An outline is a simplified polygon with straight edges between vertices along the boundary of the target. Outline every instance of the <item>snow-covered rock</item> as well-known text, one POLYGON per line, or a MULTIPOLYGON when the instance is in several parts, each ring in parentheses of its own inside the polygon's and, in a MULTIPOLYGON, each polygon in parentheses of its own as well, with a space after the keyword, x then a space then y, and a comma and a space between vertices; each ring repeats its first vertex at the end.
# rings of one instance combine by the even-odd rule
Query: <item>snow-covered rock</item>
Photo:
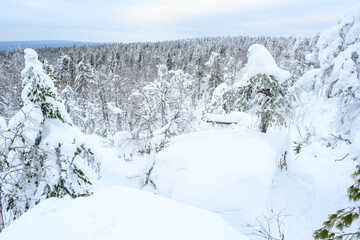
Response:
POLYGON ((210 131, 179 136, 173 139, 173 145, 162 151, 156 156, 156 163, 152 172, 151 178, 156 187, 159 194, 176 200, 214 211, 223 211, 231 209, 252 209, 261 208, 266 202, 271 183, 282 153, 286 150, 288 138, 283 134, 277 133, 266 135, 256 132, 245 132, 237 130, 223 130, 221 131, 210 131))
POLYGON ((77 240, 81 239, 92 240, 110 240, 114 239, 139 240, 147 239, 152 240, 193 240, 205 239, 210 240, 246 240, 247 238, 232 228, 216 214, 169 200, 144 191, 121 187, 112 187, 100 190, 89 197, 84 197, 73 199, 66 197, 62 199, 52 198, 41 203, 26 213, 7 228, 0 235, 0 240, 20 239, 35 240, 77 240))
MULTIPOLYGON (((157 154, 151 177, 158 193, 169 198, 219 213, 234 227, 243 233, 248 233, 249 228, 244 227, 247 223, 258 228, 260 224, 268 224, 265 218, 271 221, 270 226, 273 236, 277 234, 278 229, 276 221, 273 216, 281 212, 286 219, 281 227, 286 239, 299 240, 312 238, 312 233, 326 218, 328 214, 346 204, 346 189, 351 183, 350 175, 354 168, 354 163, 350 161, 344 162, 337 162, 333 159, 343 157, 347 150, 346 146, 336 149, 327 148, 318 142, 305 146, 295 162, 291 149, 289 136, 284 132, 272 130, 265 134, 259 132, 228 129, 195 133, 183 135, 173 138, 170 146, 157 154), (279 167, 280 159, 283 159, 286 150, 286 166, 282 171, 279 167)), ((251 239, 262 239, 251 236, 251 239)))

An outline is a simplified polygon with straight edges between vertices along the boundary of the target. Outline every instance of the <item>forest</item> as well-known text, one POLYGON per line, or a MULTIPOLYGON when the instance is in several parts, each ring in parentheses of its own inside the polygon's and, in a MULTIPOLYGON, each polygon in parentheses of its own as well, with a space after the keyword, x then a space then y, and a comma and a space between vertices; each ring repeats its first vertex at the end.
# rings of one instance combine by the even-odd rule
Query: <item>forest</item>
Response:
MULTIPOLYGON (((151 230, 150 239, 220 239, 359 239, 360 193, 360 10, 359 5, 335 26, 313 37, 278 37, 266 36, 210 37, 158 42, 118 43, 63 47, 21 48, 0 52, 0 232, 0 239, 24 239, 27 233, 32 240, 42 232, 46 238, 68 225, 60 225, 59 229, 42 230, 39 226, 62 218, 49 218, 52 211, 64 213, 64 219, 71 219, 74 213, 73 227, 57 239, 97 239, 87 235, 71 235, 82 227, 78 223, 90 219, 92 215, 81 217, 77 209, 99 204, 110 205, 109 209, 98 208, 99 219, 112 218, 111 211, 127 214, 125 218, 136 228, 143 228, 140 223, 128 219, 148 218, 143 214, 153 207, 159 216, 151 216, 166 228, 167 212, 175 208, 191 212, 184 205, 173 206, 169 199, 212 212, 222 217, 202 215, 195 211, 187 216, 176 212, 184 222, 169 225, 169 235, 159 238, 155 230, 151 230), (204 235, 206 225, 198 227, 199 235, 170 235, 179 230, 170 228, 180 224, 189 227, 192 216, 200 222, 209 217, 209 225, 215 234, 204 235), (162 204, 148 192, 167 198, 162 204), (142 193, 132 190, 113 186, 142 189, 142 193), (227 225, 216 232, 223 220, 227 225)), ((117 234, 128 240, 133 232, 117 234)), ((96 225, 98 235, 105 227, 96 225)), ((144 239, 146 233, 134 239, 144 239)))

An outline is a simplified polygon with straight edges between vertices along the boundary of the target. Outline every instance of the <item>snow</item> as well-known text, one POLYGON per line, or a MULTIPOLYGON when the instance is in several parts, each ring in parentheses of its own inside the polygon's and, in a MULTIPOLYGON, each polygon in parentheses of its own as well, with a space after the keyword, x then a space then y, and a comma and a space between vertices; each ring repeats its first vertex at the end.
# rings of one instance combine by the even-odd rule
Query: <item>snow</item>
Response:
POLYGON ((25 68, 21 72, 23 88, 21 96, 24 103, 24 105, 34 105, 39 107, 40 105, 39 99, 46 98, 41 102, 46 102, 51 104, 54 112, 58 111, 65 122, 72 124, 72 121, 68 113, 66 112, 65 107, 62 102, 57 99, 57 91, 55 87, 52 79, 45 73, 43 69, 43 65, 38 59, 38 54, 33 49, 27 48, 24 50, 25 56, 25 68), (46 91, 47 95, 42 92, 40 91, 46 91))
POLYGON ((215 211, 226 210, 236 208, 247 208, 250 201, 253 206, 261 206, 266 199, 258 196, 266 196, 274 174, 277 162, 276 159, 279 154, 267 138, 258 133, 245 132, 238 130, 223 130, 221 131, 209 131, 196 134, 189 134, 173 139, 173 145, 159 153, 156 158, 156 163, 152 172, 151 178, 155 185, 159 194, 170 198, 200 207, 215 211), (238 192, 233 190, 238 188, 238 192))
POLYGON ((28 96, 28 92, 33 88, 32 83, 34 81, 33 78, 39 78, 44 82, 39 82, 45 86, 47 86, 51 88, 49 89, 54 89, 54 84, 50 77, 45 74, 43 69, 43 65, 38 59, 38 54, 33 49, 27 48, 24 50, 25 56, 24 55, 25 61, 25 67, 21 74, 23 80, 23 84, 24 88, 22 94, 22 98, 25 104, 26 103, 27 103, 28 96))
POLYGON ((276 63, 274 59, 267 49, 263 45, 255 44, 248 48, 248 62, 245 67, 244 70, 246 74, 243 76, 248 79, 258 74, 266 74, 274 76, 278 80, 280 84, 289 79, 290 77, 290 72, 279 68, 276 63))
POLYGON ((211 101, 211 105, 215 106, 218 102, 220 102, 222 98, 224 93, 228 90, 229 90, 229 86, 225 83, 222 83, 216 87, 213 92, 211 101))
POLYGON ((114 140, 114 145, 118 152, 118 155, 123 157, 125 159, 131 160, 132 158, 132 153, 133 153, 136 146, 132 140, 133 138, 131 134, 131 132, 127 131, 116 132, 113 138, 114 140))
MULTIPOLYGON (((41 129, 41 123, 43 120, 43 118, 41 110, 32 104, 30 103, 22 107, 9 121, 8 128, 12 130, 15 133, 19 127, 19 126, 23 125, 22 134, 24 137, 27 143, 33 144, 38 134, 41 129)), ((20 142, 20 138, 18 141, 19 142, 17 146, 21 146, 25 143, 20 142)))
POLYGON ((353 141, 358 131, 358 116, 360 116, 360 95, 359 97, 360 87, 359 67, 360 61, 360 37, 360 4, 357 4, 338 24, 321 34, 316 44, 314 51, 307 59, 316 59, 320 64, 319 68, 310 70, 294 85, 293 90, 297 95, 299 101, 306 103, 307 99, 302 97, 312 94, 324 98, 325 104, 330 104, 337 112, 333 118, 331 133, 353 141))
POLYGON ((59 239, 76 240, 80 239, 93 240, 104 239, 109 240, 114 239, 141 240, 145 239, 168 240, 200 239, 215 240, 246 240, 246 238, 231 227, 215 214, 207 211, 184 205, 144 191, 121 187, 110 187, 98 191, 91 196, 74 199, 67 197, 61 199, 53 198, 46 200, 26 213, 1 233, 0 240, 17 239, 40 240, 50 239, 55 240, 59 239))
POLYGON ((339 24, 333 27, 321 34, 318 40, 316 45, 318 49, 318 58, 322 67, 326 65, 331 65, 331 63, 337 55, 349 46, 356 43, 359 38, 360 26, 360 4, 356 4, 346 15, 339 24))
POLYGON ((5 131, 7 129, 7 125, 6 120, 2 117, 0 115, 0 132, 5 131))
MULTIPOLYGON (((23 215, 0 234, 0 240, 11 239, 196 239, 248 239, 238 232, 249 234, 246 225, 267 224, 262 217, 268 218, 280 212, 287 216, 282 227, 287 240, 311 239, 314 229, 319 228, 329 214, 349 205, 346 190, 353 182, 350 176, 358 162, 352 160, 353 156, 359 156, 360 137, 359 68, 360 45, 359 41, 360 25, 360 3, 336 26, 321 34, 313 54, 306 58, 319 62, 320 66, 305 73, 290 90, 297 97, 287 131, 270 128, 266 134, 257 131, 257 117, 247 113, 233 112, 226 115, 204 113, 202 120, 237 123, 224 130, 217 130, 198 118, 198 132, 190 133, 167 139, 170 145, 155 155, 133 154, 138 153, 139 144, 131 140, 132 133, 127 131, 115 133, 113 142, 94 135, 85 135, 77 128, 53 119, 47 119, 43 126, 43 145, 54 146, 61 142, 63 154, 71 156, 80 143, 92 148, 97 160, 101 162, 101 179, 89 169, 85 169, 93 184, 94 196, 74 199, 69 198, 45 200, 23 215), (332 138, 331 134, 347 133, 352 145, 332 138), (338 97, 349 89, 354 89, 354 99, 345 97, 343 106, 338 97), (296 156, 290 145, 295 142, 300 145, 300 153, 296 156), (280 161, 286 154, 286 168, 280 169, 280 161), (147 174, 150 174, 151 184, 144 186, 147 174), (121 186, 143 189, 143 191, 126 188, 121 186)), ((272 75, 281 83, 289 79, 290 73, 278 67, 274 59, 264 46, 256 44, 248 49, 248 62, 243 70, 243 80, 247 81, 250 77, 260 74, 272 75)), ((28 102, 9 122, 9 128, 14 129, 24 121, 26 141, 35 141, 43 118, 40 108, 28 102)), ((35 51, 25 49, 26 67, 21 75, 25 76, 30 71, 43 76, 42 66, 35 51)), ((145 91, 153 92, 166 76, 166 66, 160 65, 159 70, 159 80, 144 87, 145 91)), ((218 86, 213 93, 212 103, 218 103, 229 86, 225 83, 218 86)), ((162 141, 164 128, 156 129, 151 144, 162 141)), ((213 52, 206 66, 211 66, 220 55, 213 52)), ((177 84, 183 73, 179 71, 171 71, 175 76, 173 80, 177 84)), ((7 128, 5 120, 0 117, 0 132, 7 128)), ((273 234, 277 234, 277 224, 273 222, 269 224, 273 234)), ((25 93, 31 85, 24 76, 25 93)), ((254 236, 248 237, 253 240, 260 239, 254 236)), ((121 109, 114 108, 119 114, 121 109)))
MULTIPOLYGON (((291 149, 289 136, 283 131, 270 129, 267 134, 254 131, 247 131, 235 129, 222 130, 201 132, 183 135, 173 138, 169 147, 157 154, 154 167, 151 176, 151 181, 155 184, 157 193, 168 198, 218 213, 233 226, 243 233, 250 233, 245 224, 258 225, 256 218, 260 219, 264 216, 269 217, 280 212, 287 216, 283 227, 286 238, 296 240, 311 239, 313 230, 321 224, 331 212, 345 206, 348 202, 345 197, 347 188, 352 182, 350 176, 355 166, 352 161, 336 162, 334 158, 341 158, 346 154, 347 146, 340 146, 336 149, 327 148, 317 141, 304 148, 296 160, 291 149), (282 154, 287 150, 287 170, 280 170, 279 165, 282 154)), ((275 222, 270 225, 276 235, 277 227, 275 222)), ((252 235, 250 239, 258 239, 252 235)))
POLYGON ((237 124, 239 128, 252 129, 257 129, 258 127, 257 123, 259 119, 255 116, 244 112, 231 112, 228 114, 223 114, 205 113, 202 119, 206 121, 213 122, 220 122, 233 123, 237 124))

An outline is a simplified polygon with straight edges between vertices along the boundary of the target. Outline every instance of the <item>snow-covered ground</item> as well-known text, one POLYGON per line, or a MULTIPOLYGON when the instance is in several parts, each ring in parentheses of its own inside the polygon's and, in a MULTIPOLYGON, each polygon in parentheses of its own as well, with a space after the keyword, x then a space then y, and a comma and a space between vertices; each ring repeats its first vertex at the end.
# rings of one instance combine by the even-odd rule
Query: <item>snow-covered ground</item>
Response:
POLYGON ((110 187, 98 191, 91 196, 74 199, 67 197, 61 199, 53 198, 46 200, 26 213, 0 234, 0 240, 20 239, 37 240, 77 240, 81 239, 92 240, 101 240, 123 239, 132 240, 149 239, 166 240, 170 239, 177 240, 191 239, 196 240, 200 239, 215 240, 246 240, 247 238, 232 228, 216 214, 189 206, 143 191, 121 187, 110 187))
MULTIPOLYGON (((52 120, 45 122, 44 142, 52 144, 62 140, 64 149, 76 147, 71 142, 76 140, 91 148, 101 164, 101 180, 92 175, 94 195, 75 199, 67 197, 61 199, 53 198, 43 201, 14 222, 0 234, 0 240, 17 239, 162 239, 261 239, 261 234, 269 234, 276 239, 297 240, 312 239, 312 232, 320 226, 330 213, 349 205, 345 191, 353 182, 350 176, 357 164, 348 155, 359 151, 360 133, 358 125, 358 99, 351 99, 343 103, 337 98, 342 92, 332 92, 334 86, 322 80, 324 76, 335 80, 335 90, 344 86, 359 90, 356 63, 359 51, 358 35, 360 27, 359 17, 349 17, 321 36, 311 59, 320 64, 320 68, 309 71, 289 90, 297 97, 291 116, 287 116, 287 126, 281 129, 269 128, 268 133, 261 133, 257 128, 259 119, 247 113, 234 112, 228 115, 206 114, 198 117, 199 122, 197 131, 171 138, 167 147, 155 155, 133 155, 136 145, 128 145, 126 131, 115 135, 114 143, 99 137, 84 135, 74 127, 52 120), (215 121, 235 123, 227 126, 218 126, 215 121), (348 143, 334 134, 349 135, 348 143), (348 36, 342 39, 339 32, 348 31, 348 36), (337 80, 351 77, 351 82, 337 80), (340 44, 345 51, 338 52, 340 44), (339 127, 339 122, 347 123, 339 127)), ((282 82, 290 77, 288 72, 279 68, 270 54, 263 46, 255 44, 249 50, 249 61, 244 70, 244 79, 263 72, 275 76, 282 82)), ((218 98, 227 86, 218 87, 218 98)), ((4 120, 0 118, 0 130, 5 128, 4 120)))
MULTIPOLYGON (((156 187, 156 192, 166 197, 215 212, 224 217, 233 227, 246 234, 251 229, 245 225, 259 226, 256 217, 265 225, 266 221, 263 217, 269 218, 279 213, 287 215, 282 228, 287 239, 311 239, 312 231, 321 224, 329 213, 346 204, 346 188, 352 184, 350 176, 356 165, 351 161, 336 162, 334 158, 340 158, 346 149, 340 147, 336 150, 323 146, 319 141, 304 148, 299 156, 294 156, 290 147, 290 139, 285 132, 273 130, 266 134, 259 132, 230 129, 228 130, 209 131, 184 135, 173 139, 172 145, 158 154, 151 178, 156 187), (287 170, 278 168, 284 151, 287 151, 287 170)), ((273 235, 277 234, 276 221, 271 224, 273 235)), ((254 236, 249 236, 250 239, 258 239, 254 236)))
MULTIPOLYGON (((334 161, 345 156, 349 149, 349 145, 339 143, 335 149, 326 147, 323 140, 313 137, 303 146, 299 155, 294 155, 292 143, 299 140, 299 133, 305 134, 305 126, 311 123, 314 133, 319 136, 331 129, 331 120, 326 120, 331 114, 330 107, 322 102, 309 100, 306 107, 317 110, 307 112, 308 122, 302 121, 299 128, 294 122, 290 129, 290 136, 283 130, 270 129, 268 133, 264 134, 255 129, 244 128, 241 124, 220 129, 215 126, 206 127, 204 131, 182 135, 171 139, 170 146, 157 154, 150 178, 157 188, 146 186, 145 190, 155 192, 172 200, 167 200, 144 191, 134 190, 115 186, 125 186, 139 189, 143 188, 147 171, 153 160, 140 158, 127 162, 110 141, 96 136, 85 136, 70 126, 57 133, 56 139, 76 138, 93 149, 95 154, 101 161, 101 179, 93 179, 95 193, 92 197, 74 199, 51 199, 44 201, 17 220, 0 235, 0 239, 82 239, 117 239, 121 236, 125 239, 168 239, 246 239, 232 228, 246 235, 250 239, 262 239, 250 234, 250 225, 255 228, 270 221, 271 233, 276 236, 278 229, 273 216, 279 213, 284 222, 281 227, 286 239, 293 240, 311 239, 312 231, 320 226, 328 214, 347 205, 346 190, 352 183, 350 176, 356 164, 346 157, 343 161, 334 161), (287 170, 279 168, 280 160, 286 150, 287 170), (229 226, 208 211, 218 214, 233 227, 229 226), (173 200, 198 207, 190 207, 174 202, 173 200)), ((241 122, 240 113, 223 117, 227 120, 241 122)), ((46 128, 50 131, 58 128, 58 121, 49 121, 46 128)), ((54 135, 46 135, 46 141, 51 142, 54 135)))

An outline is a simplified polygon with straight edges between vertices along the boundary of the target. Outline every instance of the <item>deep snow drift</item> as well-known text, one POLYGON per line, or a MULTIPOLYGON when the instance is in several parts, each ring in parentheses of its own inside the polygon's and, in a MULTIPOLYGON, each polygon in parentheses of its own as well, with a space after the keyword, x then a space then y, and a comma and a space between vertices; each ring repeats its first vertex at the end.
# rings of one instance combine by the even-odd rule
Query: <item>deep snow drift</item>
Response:
POLYGON ((92 240, 104 239, 109 240, 115 239, 138 240, 148 239, 167 240, 193 240, 205 239, 210 240, 246 240, 246 238, 231 227, 216 214, 175 202, 147 192, 123 187, 113 187, 100 190, 89 197, 81 197, 74 200, 68 197, 61 199, 53 198, 46 200, 26 213, 9 227, 5 229, 0 236, 0 240, 20 239, 35 240, 77 240, 81 239, 92 240))
MULTIPOLYGON (((285 218, 284 223, 281 227, 286 239, 293 239, 298 240, 311 239, 313 230, 321 224, 329 213, 347 204, 346 195, 346 189, 352 182, 350 176, 356 165, 351 161, 335 162, 335 158, 340 158, 347 150, 347 146, 340 146, 336 149, 327 148, 320 142, 315 142, 303 148, 302 152, 295 158, 291 150, 289 137, 284 131, 272 130, 265 134, 259 132, 229 129, 188 134, 173 138, 171 146, 159 153, 151 175, 151 180, 155 184, 157 193, 172 199, 219 213, 230 223, 242 233, 249 233, 250 228, 244 225, 248 224, 259 227, 256 218, 260 219, 262 224, 267 224, 263 216, 269 219, 279 213, 285 218), (286 166, 281 170, 279 165, 284 156, 286 150, 286 166)), ((271 227, 272 235, 276 236, 278 230, 276 221, 272 220, 271 227)), ((262 239, 250 235, 249 239, 262 239)))
POLYGON ((225 130, 221 131, 210 131, 183 135, 172 140, 174 144, 161 152, 157 156, 155 165, 150 178, 156 186, 158 193, 173 199, 215 211, 235 209, 240 207, 246 209, 251 201, 254 208, 260 207, 267 201, 266 197, 277 167, 276 159, 280 159, 282 151, 275 148, 271 144, 275 139, 279 140, 280 149, 287 142, 283 135, 268 136, 260 133, 246 132, 235 130, 225 130))

